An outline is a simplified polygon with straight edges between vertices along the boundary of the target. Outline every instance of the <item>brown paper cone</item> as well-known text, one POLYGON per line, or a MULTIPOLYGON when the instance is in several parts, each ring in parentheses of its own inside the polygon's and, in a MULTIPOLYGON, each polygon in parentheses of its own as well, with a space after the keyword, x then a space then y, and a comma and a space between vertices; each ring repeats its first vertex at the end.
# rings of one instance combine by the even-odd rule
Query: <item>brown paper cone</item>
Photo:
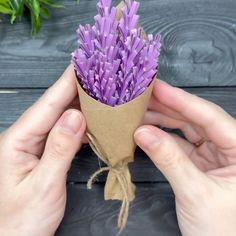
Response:
MULTIPOLYGON (((115 107, 111 107, 96 100, 89 96, 78 83, 78 87, 81 109, 85 117, 87 124, 87 132, 91 146, 101 159, 109 166, 122 173, 127 183, 127 193, 130 201, 134 200, 134 192, 135 188, 131 181, 130 173, 127 166, 129 162, 132 162, 134 158, 135 144, 133 135, 136 129, 142 124, 144 116, 151 93, 153 85, 153 83, 149 86, 145 92, 131 102, 115 107)), ((105 189, 105 200, 113 199, 123 200, 124 194, 116 174, 112 171, 110 171, 107 178, 105 189)))
MULTIPOLYGON (((79 94, 81 109, 85 117, 87 124, 87 134, 90 145, 99 158, 105 162, 107 166, 100 169, 92 175, 88 182, 88 188, 91 188, 93 180, 101 173, 105 171, 109 171, 105 185, 104 196, 105 200, 122 200, 122 204, 118 220, 118 225, 121 232, 124 228, 128 219, 129 203, 135 198, 135 187, 131 180, 130 172, 127 165, 134 160, 134 152, 136 147, 133 136, 136 129, 142 124, 154 83, 154 80, 142 95, 127 103, 119 106, 112 107, 95 100, 86 93, 79 83, 77 83, 79 94)), ((126 5, 122 1, 117 7, 117 20, 122 16, 121 9, 126 5)), ((143 36, 145 39, 146 35, 143 30, 143 36)))

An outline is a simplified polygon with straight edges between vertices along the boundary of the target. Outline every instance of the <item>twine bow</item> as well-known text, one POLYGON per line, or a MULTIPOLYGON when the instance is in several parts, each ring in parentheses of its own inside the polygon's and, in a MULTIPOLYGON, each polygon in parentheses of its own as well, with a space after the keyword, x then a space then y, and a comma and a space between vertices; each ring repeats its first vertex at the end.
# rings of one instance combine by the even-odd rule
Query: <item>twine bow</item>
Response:
POLYGON ((118 226, 120 230, 118 234, 120 234, 124 229, 126 225, 128 218, 130 202, 128 194, 128 183, 126 178, 124 174, 125 166, 113 167, 109 164, 107 160, 102 153, 100 148, 97 147, 97 142, 96 144, 95 140, 91 134, 87 133, 87 136, 89 140, 91 148, 95 153, 107 166, 108 167, 103 167, 96 171, 89 179, 87 183, 87 188, 92 190, 92 186, 97 177, 104 172, 109 171, 111 171, 116 177, 121 187, 123 194, 123 198, 122 203, 119 214, 118 221, 118 226))

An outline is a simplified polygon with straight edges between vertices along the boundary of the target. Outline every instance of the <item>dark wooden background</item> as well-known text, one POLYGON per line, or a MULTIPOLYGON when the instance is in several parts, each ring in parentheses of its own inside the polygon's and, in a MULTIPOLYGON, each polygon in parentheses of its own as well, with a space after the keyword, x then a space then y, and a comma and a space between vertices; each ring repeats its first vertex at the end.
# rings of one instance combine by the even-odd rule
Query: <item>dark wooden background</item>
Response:
MULTIPOLYGON (((182 87, 188 91, 219 104, 236 118, 236 69, 235 65, 236 55, 236 0, 142 0, 140 13, 142 26, 150 33, 160 32, 163 37, 163 46, 160 65, 159 77, 173 85, 182 87)), ((30 25, 27 17, 17 24, 9 25, 7 17, 1 17, 0 30, 0 132, 10 126, 25 109, 29 106, 59 77, 70 61, 70 55, 76 46, 76 36, 75 31, 79 24, 92 23, 96 10, 96 0, 81 0, 78 6, 75 0, 61 0, 67 8, 54 11, 51 20, 44 23, 41 33, 34 39, 30 37, 30 25)), ((85 183, 88 178, 99 166, 98 160, 89 147, 84 147, 79 153, 73 163, 68 178, 68 200, 66 213, 62 223, 57 233, 58 236, 91 236, 114 235, 118 232, 115 227, 120 203, 115 201, 104 202, 103 198, 104 176, 100 178, 93 190, 87 191, 85 183)), ((138 149, 135 163, 131 165, 132 176, 137 186, 137 196, 131 207, 128 225, 123 235, 176 236, 180 235, 176 219, 174 197, 169 185, 165 179, 142 152, 138 149)), ((115 5, 119 1, 114 1, 115 5)))

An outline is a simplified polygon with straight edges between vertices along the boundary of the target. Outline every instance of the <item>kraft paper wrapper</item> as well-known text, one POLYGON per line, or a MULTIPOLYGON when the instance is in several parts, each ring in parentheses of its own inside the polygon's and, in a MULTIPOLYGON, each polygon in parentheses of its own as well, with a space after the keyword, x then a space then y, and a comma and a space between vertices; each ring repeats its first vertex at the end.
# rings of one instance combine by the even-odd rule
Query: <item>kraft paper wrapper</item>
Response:
MULTIPOLYGON (((77 84, 81 108, 87 123, 87 134, 89 141, 91 147, 100 159, 106 163, 107 167, 103 167, 92 175, 88 181, 87 187, 91 189, 93 181, 99 174, 105 171, 109 171, 108 174, 105 186, 104 195, 105 200, 121 200, 122 203, 118 219, 119 235, 125 227, 127 222, 130 202, 135 198, 135 187, 131 180, 130 172, 127 164, 134 161, 134 154, 136 146, 134 140, 134 131, 142 124, 154 84, 154 79, 144 93, 133 100, 125 104, 113 107, 109 106, 98 101, 89 96, 80 85, 78 77, 77 84)), ((119 20, 122 15, 121 9, 126 5, 122 1, 117 7, 117 19, 119 20)), ((147 38, 146 32, 142 29, 143 38, 147 38)))
MULTIPOLYGON (((90 145, 95 152, 113 171, 110 170, 108 174, 105 186, 104 195, 105 200, 122 200, 126 197, 128 197, 129 202, 133 200, 135 196, 135 187, 131 180, 131 176, 128 167, 128 163, 133 162, 134 158, 134 152, 136 147, 133 136, 136 129, 142 124, 143 120, 151 94, 154 82, 152 82, 145 92, 135 99, 134 100, 120 106, 112 107, 95 100, 86 93, 79 83, 77 83, 79 94, 81 109, 85 117, 87 124, 87 133, 90 145), (121 182, 125 182, 125 191, 128 196, 124 195, 124 186, 121 186, 121 182), (118 179, 121 175, 122 180, 118 179)), ((121 9, 126 5, 122 0, 117 7, 117 13, 116 17, 119 21, 122 15, 121 9)), ((143 37, 146 38, 146 34, 143 29, 143 37)))
MULTIPOLYGON (((128 187, 127 192, 131 202, 134 198, 135 186, 133 185, 128 167, 128 164, 134 160, 134 152, 136 147, 133 136, 136 129, 142 124, 143 120, 151 94, 154 82, 154 80, 143 94, 128 103, 114 107, 112 107, 95 100, 86 93, 79 83, 77 82, 82 113, 84 114, 87 124, 87 131, 91 146, 103 161, 108 165, 118 170, 121 170, 127 182, 128 187)), ((113 171, 109 171, 105 187, 105 199, 108 200, 123 200, 124 194, 117 178, 113 171)))

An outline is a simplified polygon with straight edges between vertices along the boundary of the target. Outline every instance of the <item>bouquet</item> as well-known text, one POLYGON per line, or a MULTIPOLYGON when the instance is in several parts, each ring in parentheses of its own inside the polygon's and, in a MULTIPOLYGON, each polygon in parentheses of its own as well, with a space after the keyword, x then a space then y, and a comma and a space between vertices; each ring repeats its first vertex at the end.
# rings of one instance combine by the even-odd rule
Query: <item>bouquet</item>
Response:
POLYGON ((97 5, 98 15, 95 16, 95 25, 90 25, 80 26, 77 31, 79 47, 72 54, 72 61, 78 81, 78 89, 81 109, 86 119, 87 125, 87 134, 89 141, 91 147, 97 155, 107 166, 102 168, 92 175, 88 182, 88 188, 92 188, 92 183, 99 174, 105 171, 109 171, 106 182, 104 193, 105 200, 122 200, 122 204, 118 220, 118 227, 123 230, 127 221, 130 202, 135 198, 135 187, 131 180, 128 164, 134 160, 135 145, 133 135, 135 131, 142 123, 147 106, 151 93, 154 79, 158 70, 158 65, 161 46, 161 40, 160 35, 146 35, 145 31, 140 27, 137 12, 139 8, 139 3, 132 0, 126 0, 122 2, 116 7, 111 7, 111 0, 100 0, 97 5))

